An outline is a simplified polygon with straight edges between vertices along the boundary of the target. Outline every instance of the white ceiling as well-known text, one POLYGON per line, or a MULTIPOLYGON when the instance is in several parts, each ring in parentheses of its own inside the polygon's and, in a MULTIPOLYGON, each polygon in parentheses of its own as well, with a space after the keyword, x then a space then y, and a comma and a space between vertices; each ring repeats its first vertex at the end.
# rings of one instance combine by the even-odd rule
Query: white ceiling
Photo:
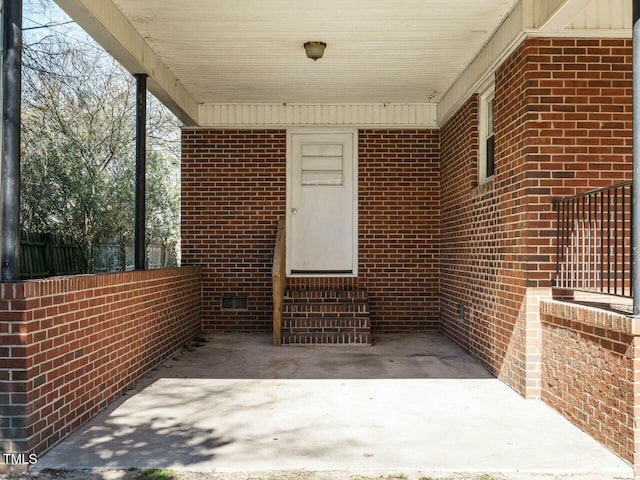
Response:
POLYGON ((112 0, 122 13, 170 69, 197 103, 412 103, 437 102, 479 51, 514 6, 518 0, 173 0, 169 1, 131 0, 112 0), (303 43, 309 39, 327 42, 325 57, 315 62, 305 57, 303 43))

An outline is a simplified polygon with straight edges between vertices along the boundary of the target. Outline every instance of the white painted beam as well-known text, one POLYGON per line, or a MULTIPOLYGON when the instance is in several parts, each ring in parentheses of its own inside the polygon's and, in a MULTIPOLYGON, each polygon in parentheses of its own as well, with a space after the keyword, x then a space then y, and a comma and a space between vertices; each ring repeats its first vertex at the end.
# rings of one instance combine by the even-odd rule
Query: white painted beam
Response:
POLYGON ((174 113, 185 125, 197 125, 199 110, 196 102, 167 66, 129 22, 111 0, 55 0, 58 5, 97 41, 106 50, 131 73, 145 73, 149 76, 148 89, 174 113))
POLYGON ((592 0, 566 0, 546 19, 539 29, 539 33, 553 33, 561 31, 574 20, 575 17, 587 7, 592 0))
POLYGON ((540 28, 551 16, 557 9, 561 7, 565 0, 523 0, 525 13, 524 23, 525 29, 536 30, 540 28))
POLYGON ((579 13, 565 29, 565 31, 577 34, 596 31, 600 32, 605 31, 611 32, 616 31, 625 33, 627 38, 631 38, 632 20, 632 0, 593 0, 583 11, 579 13))
POLYGON ((437 128, 436 103, 376 104, 231 104, 210 103, 200 105, 200 125, 204 127, 217 128, 283 128, 297 126, 348 126, 366 128, 437 128))

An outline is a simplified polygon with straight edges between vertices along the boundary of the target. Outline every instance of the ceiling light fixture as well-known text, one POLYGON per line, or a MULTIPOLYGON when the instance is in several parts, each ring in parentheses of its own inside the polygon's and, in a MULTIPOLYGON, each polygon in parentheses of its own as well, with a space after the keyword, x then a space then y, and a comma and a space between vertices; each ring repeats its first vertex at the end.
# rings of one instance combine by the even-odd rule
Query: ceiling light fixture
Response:
POLYGON ((303 44, 306 52, 307 57, 315 61, 318 59, 323 57, 324 51, 326 47, 326 43, 319 41, 309 41, 303 44))

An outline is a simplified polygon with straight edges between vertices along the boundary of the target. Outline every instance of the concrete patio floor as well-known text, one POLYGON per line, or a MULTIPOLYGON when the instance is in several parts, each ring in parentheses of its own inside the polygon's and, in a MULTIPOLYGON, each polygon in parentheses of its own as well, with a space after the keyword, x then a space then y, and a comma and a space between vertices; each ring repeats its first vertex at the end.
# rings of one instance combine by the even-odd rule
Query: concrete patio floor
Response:
POLYGON ((437 334, 377 335, 374 347, 271 347, 269 335, 219 334, 205 336, 207 342, 170 360, 89 423, 43 456, 36 465, 37 469, 168 468, 175 470, 230 472, 294 470, 368 472, 481 472, 596 475, 605 478, 632 478, 631 467, 541 402, 524 400, 446 338, 437 334))

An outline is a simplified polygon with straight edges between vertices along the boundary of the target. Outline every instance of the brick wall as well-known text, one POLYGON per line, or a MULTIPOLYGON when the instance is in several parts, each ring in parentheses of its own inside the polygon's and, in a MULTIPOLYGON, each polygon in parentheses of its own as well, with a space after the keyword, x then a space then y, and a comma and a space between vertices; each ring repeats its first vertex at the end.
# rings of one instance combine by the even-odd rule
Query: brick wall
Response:
POLYGON ((526 159, 528 222, 524 236, 530 249, 527 264, 527 285, 532 286, 548 286, 555 267, 555 213, 552 209, 552 200, 630 180, 632 175, 632 40, 615 39, 533 39, 526 42, 523 51, 524 58, 533 64, 527 73, 525 90, 527 98, 526 118, 528 135, 526 159))
MULTIPOLYGON (((286 130, 209 130, 184 128, 182 137, 182 264, 202 266, 203 272, 203 325, 206 330, 271 331, 271 269, 277 222, 285 213, 286 183, 286 130), (220 310, 220 298, 224 295, 247 296, 249 303, 248 311, 228 312, 220 310)), ((374 330, 399 331, 432 329, 438 327, 439 157, 439 135, 437 130, 365 130, 359 132, 359 277, 355 285, 369 290, 372 326, 374 330)), ((305 281, 296 280, 291 283, 300 286, 305 281)))
POLYGON ((272 327, 271 272, 278 219, 285 216, 286 180, 286 130, 202 130, 185 128, 182 132, 182 190, 181 223, 182 265, 199 265, 203 273, 203 302, 202 321, 204 330, 270 331, 272 327), (248 298, 248 311, 222 311, 220 305, 221 296, 239 296, 248 298))
POLYGON ((555 302, 541 302, 541 319, 543 327, 542 341, 542 399, 565 416, 573 423, 628 461, 633 462, 634 374, 634 346, 630 328, 631 320, 622 315, 577 305, 555 302))
POLYGON ((478 98, 474 95, 441 130, 442 223, 441 272, 440 270, 442 330, 462 346, 475 353, 492 372, 497 373, 502 363, 506 345, 496 348, 497 338, 495 316, 500 289, 498 283, 498 264, 500 257, 497 239, 498 221, 497 198, 494 193, 493 181, 477 188, 478 124, 478 98))
POLYGON ((84 423, 106 406, 143 375, 200 330, 200 279, 198 270, 193 268, 64 277, 0 285, 0 450, 41 453, 84 423))
POLYGON ((359 132, 359 266, 360 285, 368 291, 373 331, 401 331, 439 329, 439 258, 440 224, 439 132, 435 130, 365 130, 359 132))
POLYGON ((631 172, 631 42, 626 40, 572 39, 528 39, 498 68, 495 78, 495 172, 492 182, 477 187, 477 97, 473 97, 442 128, 442 232, 443 238, 441 287, 443 331, 470 351, 501 379, 521 393, 533 397, 539 395, 540 323, 531 306, 538 303, 542 289, 550 287, 555 267, 555 224, 554 199, 628 180, 631 172))
MULTIPOLYGON (((504 193, 506 179, 512 182, 509 162, 514 161, 510 156, 518 156, 522 148, 523 129, 513 118, 501 127, 510 131, 509 148, 505 149, 500 136, 500 120, 496 119, 496 170, 493 180, 478 186, 478 97, 474 96, 441 128, 442 148, 441 162, 442 196, 441 316, 443 332, 472 353, 493 373, 523 394, 526 381, 524 358, 525 342, 524 320, 526 299, 522 253, 522 240, 516 232, 521 229, 524 212, 517 199, 517 186, 509 183, 510 194, 504 193)), ((508 63, 504 68, 508 69, 514 80, 523 74, 508 63)), ((523 106, 518 104, 509 106, 516 111, 523 106)), ((501 91, 496 84, 496 103, 501 91)))

